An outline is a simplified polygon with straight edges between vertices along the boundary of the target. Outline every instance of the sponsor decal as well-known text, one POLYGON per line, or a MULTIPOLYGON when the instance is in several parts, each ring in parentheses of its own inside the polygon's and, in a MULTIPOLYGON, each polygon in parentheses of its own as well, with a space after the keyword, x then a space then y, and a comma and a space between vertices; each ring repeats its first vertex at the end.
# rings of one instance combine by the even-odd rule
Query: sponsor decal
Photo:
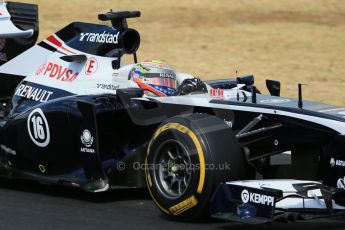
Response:
POLYGON ((23 84, 21 84, 17 89, 15 93, 15 95, 25 98, 35 101, 40 102, 47 102, 53 93, 53 92, 45 90, 35 87, 23 84))
POLYGON ((249 203, 247 202, 253 203, 260 204, 268 206, 273 206, 274 204, 274 198, 275 197, 262 194, 255 193, 253 192, 249 192, 248 190, 244 189, 241 193, 241 198, 243 203, 249 203))
POLYGON ((243 203, 248 203, 249 201, 249 194, 248 190, 243 190, 241 194, 241 198, 243 203))
POLYGON ((79 73, 68 68, 52 62, 47 62, 43 64, 36 70, 35 75, 38 76, 47 76, 47 77, 69 83, 74 81, 78 77, 79 73))
POLYGON ((175 74, 167 73, 161 73, 160 72, 159 77, 164 78, 169 78, 176 79, 176 75, 175 74))
POLYGON ((174 215, 178 215, 190 209, 198 204, 198 201, 194 195, 177 204, 169 208, 169 211, 174 215))
POLYGON ((86 147, 81 147, 80 151, 82 152, 89 153, 95 153, 95 150, 93 148, 89 148, 92 146, 94 138, 93 137, 90 131, 86 129, 85 129, 82 134, 81 136, 81 140, 82 144, 86 147))
POLYGON ((224 90, 222 89, 210 89, 210 96, 214 98, 223 98, 224 96, 224 90))
POLYGON ((91 75, 95 73, 97 71, 98 67, 98 63, 96 59, 92 57, 92 58, 89 59, 86 64, 85 73, 87 75, 91 75))
POLYGON ((107 84, 97 84, 97 88, 99 89, 110 90, 115 90, 115 91, 121 87, 119 85, 107 84))
POLYGON ((0 53, 0 61, 7 62, 8 61, 6 53, 0 53))
POLYGON ((47 65, 48 62, 43 63, 36 71, 35 74, 36 76, 41 75, 44 71, 46 69, 47 65))
POLYGON ((6 43, 6 39, 0 39, 0 51, 5 47, 6 43))
POLYGON ((345 167, 345 161, 341 160, 336 160, 336 161, 335 165, 338 166, 340 166, 345 167))
POLYGON ((0 145, 0 148, 7 153, 12 155, 16 155, 16 151, 4 145, 0 145))
POLYGON ((332 157, 330 161, 330 165, 333 166, 338 166, 345 167, 345 161, 343 160, 339 160, 335 159, 332 157))
POLYGON ((86 129, 85 129, 82 134, 81 137, 81 142, 87 147, 91 147, 91 146, 93 143, 93 136, 92 136, 90 131, 86 129))
POLYGON ((337 183, 337 187, 340 188, 341 188, 345 189, 345 177, 343 178, 338 179, 337 183))
POLYGON ((264 103, 270 104, 281 103, 286 103, 292 101, 288 99, 268 99, 266 100, 262 100, 259 102, 264 103))
MULTIPOLYGON (((210 89, 209 92, 210 97, 216 99, 226 99, 237 98, 237 91, 232 90, 216 89, 210 89)), ((244 93, 242 93, 238 94, 239 98, 243 98, 245 93, 242 91, 240 91, 244 93)))
POLYGON ((40 108, 37 108, 32 111, 29 115, 27 121, 27 127, 29 135, 31 139, 37 146, 41 147, 45 147, 49 144, 50 140, 50 132, 48 123, 46 118, 43 112, 40 108))
POLYGON ((116 34, 112 34, 108 32, 104 31, 103 33, 82 33, 81 32, 79 41, 84 42, 82 41, 90 42, 101 43, 118 44, 118 39, 120 32, 119 32, 116 34))

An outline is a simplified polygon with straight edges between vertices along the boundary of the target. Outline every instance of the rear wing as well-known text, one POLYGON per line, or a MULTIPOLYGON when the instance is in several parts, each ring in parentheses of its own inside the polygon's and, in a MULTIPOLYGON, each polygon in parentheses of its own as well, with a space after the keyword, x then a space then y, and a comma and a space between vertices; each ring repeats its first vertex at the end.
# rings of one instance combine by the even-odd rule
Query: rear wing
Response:
POLYGON ((31 4, 13 3, 9 2, 9 3, 4 2, 0 4, 0 38, 28 38, 33 36, 36 31, 37 34, 38 28, 37 11, 37 7, 31 4))
MULTIPOLYGON (((35 4, 20 3, 12 2, 1 2, 0 5, 0 67, 17 56, 35 45, 38 37, 39 31, 38 10, 38 6, 35 4)), ((6 71, 0 70, 0 102, 1 100, 10 96, 17 85, 25 76, 15 76, 9 75, 6 71)), ((15 69, 22 68, 17 65, 15 69)), ((22 62, 21 65, 26 64, 22 62)))
POLYGON ((37 40, 39 32, 38 11, 38 6, 35 4, 20 3, 12 2, 2 2, 0 5, 0 66, 34 45, 37 40))

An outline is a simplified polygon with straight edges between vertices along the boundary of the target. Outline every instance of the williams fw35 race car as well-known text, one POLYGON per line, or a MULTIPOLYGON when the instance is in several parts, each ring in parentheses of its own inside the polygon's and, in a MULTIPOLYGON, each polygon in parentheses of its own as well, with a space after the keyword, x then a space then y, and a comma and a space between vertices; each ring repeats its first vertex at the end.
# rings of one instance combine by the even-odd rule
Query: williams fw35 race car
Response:
MULTIPOLYGON (((7 2, 0 4, 0 152, 1 177, 33 180, 46 184, 58 184, 76 187, 89 192, 98 192, 119 188, 148 188, 154 202, 163 213, 175 220, 192 221, 208 216, 233 221, 249 223, 265 223, 280 220, 307 219, 345 214, 345 108, 302 100, 302 85, 298 87, 299 98, 295 99, 280 97, 280 83, 272 80, 266 81, 270 95, 263 95, 254 85, 254 76, 244 76, 233 79, 202 81, 186 73, 175 73, 178 84, 177 93, 170 96, 154 97, 146 94, 130 77, 138 58, 136 54, 140 44, 140 35, 136 30, 128 28, 127 19, 141 16, 139 11, 110 12, 98 15, 100 21, 110 21, 110 26, 79 22, 71 23, 46 39, 36 44, 39 30, 37 5, 7 2), (134 64, 124 65, 123 55, 133 55, 134 64)), ((165 63, 156 62, 155 68, 161 68, 165 63)))

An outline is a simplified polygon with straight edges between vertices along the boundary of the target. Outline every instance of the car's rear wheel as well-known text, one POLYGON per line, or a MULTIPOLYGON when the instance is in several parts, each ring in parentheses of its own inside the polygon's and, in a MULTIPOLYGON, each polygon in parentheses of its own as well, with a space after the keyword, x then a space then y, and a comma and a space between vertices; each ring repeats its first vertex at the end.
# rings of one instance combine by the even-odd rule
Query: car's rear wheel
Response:
POLYGON ((149 190, 155 203, 162 212, 176 220, 193 221, 209 215, 209 201, 217 185, 222 182, 241 179, 244 177, 244 159, 238 142, 231 128, 226 125, 224 121, 216 117, 205 114, 193 114, 170 118, 158 127, 152 138, 148 148, 146 163, 146 178, 149 190))

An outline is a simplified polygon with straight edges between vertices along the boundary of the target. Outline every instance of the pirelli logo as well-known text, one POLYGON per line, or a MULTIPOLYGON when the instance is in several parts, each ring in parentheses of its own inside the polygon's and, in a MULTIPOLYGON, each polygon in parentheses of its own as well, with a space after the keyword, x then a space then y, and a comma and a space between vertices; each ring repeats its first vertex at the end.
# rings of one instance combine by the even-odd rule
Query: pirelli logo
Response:
POLYGON ((169 208, 169 211, 174 215, 178 215, 190 209, 198 204, 198 202, 194 195, 185 200, 169 208))

